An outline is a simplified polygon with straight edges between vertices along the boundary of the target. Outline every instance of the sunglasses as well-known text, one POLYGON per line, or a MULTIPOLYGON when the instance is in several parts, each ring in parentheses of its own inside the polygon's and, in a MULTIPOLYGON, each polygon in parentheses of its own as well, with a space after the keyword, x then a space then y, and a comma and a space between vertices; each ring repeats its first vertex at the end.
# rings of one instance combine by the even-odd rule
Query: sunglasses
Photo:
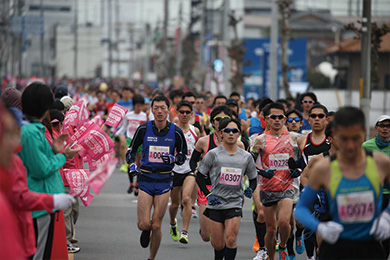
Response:
POLYGON ((280 114, 281 115, 277 115, 274 114, 270 115, 267 117, 270 118, 274 120, 278 119, 281 120, 285 118, 285 116, 280 114))
POLYGON ((221 130, 222 132, 226 133, 230 133, 232 132, 234 134, 241 132, 240 131, 239 129, 235 128, 225 128, 221 130))
POLYGON ((310 103, 311 104, 315 102, 311 100, 303 100, 302 103, 309 104, 310 103))
POLYGON ((197 103, 194 101, 189 102, 192 104, 193 104, 197 103))
POLYGON ((230 120, 230 117, 228 116, 218 116, 214 117, 214 120, 219 122, 221 120, 225 118, 229 118, 230 120))
POLYGON ((313 113, 308 116, 313 119, 314 119, 318 117, 319 119, 323 119, 322 118, 326 117, 326 115, 321 113, 322 114, 315 114, 313 113))
POLYGON ((290 123, 294 122, 292 121, 299 122, 301 121, 301 118, 297 117, 293 118, 287 118, 287 122, 290 123))
POLYGON ((180 110, 178 111, 179 113, 184 115, 185 114, 189 115, 192 111, 184 111, 180 110))
POLYGON ((196 101, 197 104, 203 104, 205 102, 203 101, 196 101))
POLYGON ((390 124, 378 124, 377 126, 381 128, 389 128, 390 130, 390 124))

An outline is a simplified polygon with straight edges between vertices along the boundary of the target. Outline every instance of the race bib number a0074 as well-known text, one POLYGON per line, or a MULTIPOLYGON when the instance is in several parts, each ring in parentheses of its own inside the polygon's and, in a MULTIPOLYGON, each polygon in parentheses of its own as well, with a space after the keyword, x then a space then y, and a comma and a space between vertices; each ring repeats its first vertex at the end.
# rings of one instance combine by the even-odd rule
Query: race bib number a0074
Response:
POLYGON ((365 191, 363 192, 357 192, 346 194, 338 194, 337 197, 338 212, 340 221, 344 223, 368 222, 372 220, 375 212, 374 197, 373 191, 365 191))
POLYGON ((149 162, 162 163, 163 163, 163 160, 161 159, 161 155, 165 153, 169 153, 169 147, 167 146, 149 146, 149 162))
POLYGON ((222 167, 221 166, 220 184, 230 185, 235 186, 239 185, 241 180, 241 176, 242 170, 238 168, 222 167))

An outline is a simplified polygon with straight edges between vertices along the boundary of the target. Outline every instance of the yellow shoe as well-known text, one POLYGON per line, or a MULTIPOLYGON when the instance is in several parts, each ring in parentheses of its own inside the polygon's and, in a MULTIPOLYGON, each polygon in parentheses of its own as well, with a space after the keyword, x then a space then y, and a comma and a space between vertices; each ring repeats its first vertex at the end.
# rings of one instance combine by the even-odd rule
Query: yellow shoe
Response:
POLYGON ((127 173, 128 171, 128 165, 129 164, 125 163, 121 165, 120 170, 122 172, 123 172, 127 173))

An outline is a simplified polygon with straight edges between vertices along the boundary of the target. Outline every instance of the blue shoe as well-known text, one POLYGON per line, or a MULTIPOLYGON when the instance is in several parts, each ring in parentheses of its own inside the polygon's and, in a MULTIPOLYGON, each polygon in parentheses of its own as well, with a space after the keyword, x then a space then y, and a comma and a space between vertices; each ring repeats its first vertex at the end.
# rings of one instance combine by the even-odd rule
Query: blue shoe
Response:
POLYGON ((294 255, 289 255, 289 260, 296 260, 296 256, 294 255))
POLYGON ((304 245, 303 235, 299 237, 296 237, 296 251, 298 254, 302 254, 305 250, 305 243, 304 245))

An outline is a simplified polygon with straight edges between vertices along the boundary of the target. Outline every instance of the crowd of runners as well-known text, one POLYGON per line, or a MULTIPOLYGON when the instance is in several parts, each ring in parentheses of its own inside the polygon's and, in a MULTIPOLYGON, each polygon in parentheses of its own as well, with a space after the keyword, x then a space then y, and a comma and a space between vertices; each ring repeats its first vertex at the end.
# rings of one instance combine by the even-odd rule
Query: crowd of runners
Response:
POLYGON ((128 174, 130 187, 125 191, 138 197, 137 212, 141 246, 150 250, 148 259, 156 259, 163 232, 169 232, 173 241, 191 245, 191 239, 198 235, 214 248, 215 259, 235 259, 237 252, 237 240, 245 197, 252 200, 254 245, 254 260, 275 259, 278 253, 281 260, 294 260, 297 254, 306 254, 307 259, 387 259, 389 255, 390 219, 389 189, 390 185, 390 115, 381 115, 375 122, 376 137, 366 141, 366 124, 363 112, 356 107, 343 107, 336 111, 330 111, 318 101, 316 95, 310 92, 301 94, 296 98, 273 100, 265 97, 258 100, 247 99, 235 92, 224 95, 214 95, 210 92, 197 93, 173 88, 166 91, 157 88, 147 93, 142 88, 114 87, 103 83, 86 89, 63 85, 51 88, 40 82, 33 82, 21 91, 14 88, 2 89, 0 109, 0 165, 1 181, 0 204, 2 213, 0 253, 1 259, 51 259, 53 244, 53 229, 60 210, 64 210, 64 216, 67 250, 71 254, 80 251, 75 232, 79 209, 79 200, 70 195, 71 189, 64 171, 84 168, 82 148, 67 139, 78 130, 76 126, 64 131, 64 122, 69 116, 68 112, 77 101, 84 100, 91 119, 98 115, 105 120, 116 105, 128 110, 117 127, 105 125, 101 127, 115 144, 114 148, 119 170, 128 174), (199 219, 199 234, 189 234, 189 224, 198 223, 190 219, 199 219), (162 220, 168 208, 170 227, 162 227, 162 220), (182 214, 182 223, 177 222, 177 214, 182 214))

